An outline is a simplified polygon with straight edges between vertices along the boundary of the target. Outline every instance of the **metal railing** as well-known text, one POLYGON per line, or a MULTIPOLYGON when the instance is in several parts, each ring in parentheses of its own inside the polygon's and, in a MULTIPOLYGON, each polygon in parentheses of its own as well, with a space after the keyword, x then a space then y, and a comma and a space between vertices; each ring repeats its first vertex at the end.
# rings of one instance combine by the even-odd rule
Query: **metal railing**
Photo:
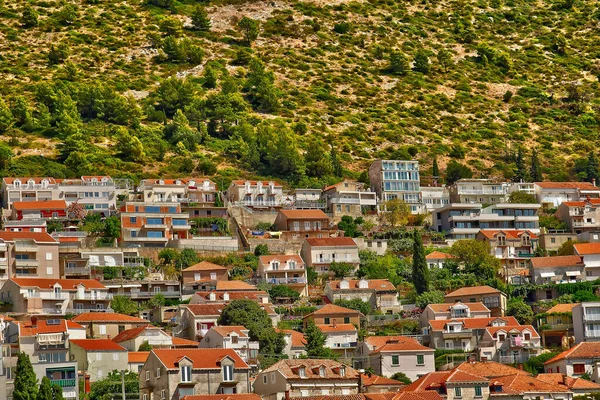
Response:
POLYGON ((113 298, 113 294, 109 293, 105 293, 103 292, 101 293, 85 293, 81 294, 77 293, 75 296, 75 300, 109 300, 113 298))
POLYGON ((265 278, 261 281, 268 283, 275 284, 302 284, 306 283, 306 278, 300 277, 296 277, 298 278, 265 278))
POLYGON ((149 298, 159 294, 163 295, 165 297, 181 297, 181 291, 163 291, 157 292, 141 291, 139 292, 130 292, 116 293, 113 295, 135 298, 149 298))
POLYGON ((65 268, 64 273, 66 275, 86 275, 91 273, 91 268, 89 267, 69 267, 65 268))
POLYGON ((65 293, 59 292, 61 293, 49 292, 36 292, 32 293, 25 293, 23 297, 26 298, 37 298, 55 300, 53 299, 60 300, 64 300, 69 299, 70 296, 69 293, 65 293))
POLYGON ((67 388, 75 387, 76 385, 76 379, 52 379, 50 380, 51 384, 55 384, 61 387, 62 388, 67 388))

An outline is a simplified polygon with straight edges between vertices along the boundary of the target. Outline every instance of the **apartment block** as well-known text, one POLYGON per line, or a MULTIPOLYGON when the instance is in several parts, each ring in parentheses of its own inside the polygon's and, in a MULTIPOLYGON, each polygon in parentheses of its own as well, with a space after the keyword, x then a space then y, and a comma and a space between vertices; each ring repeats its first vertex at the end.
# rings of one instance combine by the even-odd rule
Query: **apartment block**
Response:
POLYGON ((59 278, 59 242, 46 233, 30 232, 0 232, 0 282, 5 282, 8 278, 15 277, 59 278))
POLYGON ((461 288, 445 295, 445 302, 448 303, 460 302, 465 303, 475 303, 482 302, 491 312, 492 317, 504 316, 505 310, 506 310, 507 298, 506 294, 494 288, 483 285, 485 286, 465 287, 461 288))
POLYGON ((301 257, 307 265, 314 268, 318 273, 332 275, 329 269, 332 262, 347 263, 352 265, 358 268, 360 261, 358 253, 358 247, 352 238, 340 237, 333 238, 309 238, 304 241, 301 248, 301 257))
POLYGON ((449 190, 445 187, 425 187, 421 186, 420 188, 422 201, 426 212, 429 213, 435 210, 450 204, 450 195, 449 190))
POLYGON ((600 278, 600 243, 596 242, 594 243, 577 243, 573 245, 574 255, 581 257, 585 266, 585 279, 589 281, 593 281, 600 278))
POLYGON ((297 255, 268 255, 268 256, 259 256, 258 267, 256 274, 258 278, 265 282, 277 285, 286 285, 299 292, 301 296, 308 296, 308 288, 305 264, 301 257, 297 255))
POLYGON ((279 210, 274 222, 275 228, 281 232, 280 239, 284 241, 299 241, 311 237, 325 237, 330 235, 336 231, 331 231, 331 220, 322 210, 304 209, 297 209, 293 210, 279 210))
POLYGON ((421 199, 419 167, 418 161, 394 160, 377 160, 371 164, 369 171, 369 177, 371 185, 371 189, 376 193, 380 202, 384 203, 390 200, 397 199, 401 200, 409 205, 413 214, 416 214, 424 212, 421 199))
POLYGON ((540 202, 544 207, 553 208, 559 207, 562 202, 577 202, 586 200, 587 198, 594 199, 600 198, 600 189, 591 183, 587 182, 535 182, 535 194, 539 204, 540 202))
POLYGON ((356 181, 345 180, 341 182, 327 187, 323 191, 322 197, 326 202, 328 211, 332 214, 333 217, 338 219, 345 215, 355 217, 362 216, 364 212, 374 214, 377 210, 377 196, 375 192, 368 191, 364 191, 364 184, 356 181))
POLYGON ((279 207, 288 202, 284 198, 282 185, 273 181, 253 181, 233 180, 227 190, 227 198, 228 202, 234 203, 250 207, 264 208, 273 207, 279 207))
POLYGON ((78 179, 64 179, 58 180, 58 187, 60 191, 61 198, 65 200, 68 205, 76 203, 82 206, 86 211, 100 214, 104 216, 109 216, 115 214, 117 210, 117 202, 119 194, 128 195, 128 185, 117 184, 110 176, 82 176, 78 179))
POLYGON ((44 200, 40 201, 30 201, 12 202, 12 210, 11 219, 16 220, 26 220, 31 219, 35 220, 44 219, 66 219, 68 215, 67 212, 67 203, 63 200, 44 200))
POLYGON ((567 224, 569 232, 578 233, 597 230, 600 228, 600 199, 589 199, 589 198, 582 201, 565 201, 559 205, 555 215, 558 219, 567 224))
POLYGON ((489 243, 491 254, 501 261, 502 272, 508 277, 529 269, 529 260, 533 257, 538 245, 538 237, 533 232, 526 230, 494 230, 482 229, 476 236, 477 240, 489 243))
POLYGON ((6 177, 2 179, 2 207, 6 209, 12 209, 12 204, 15 202, 41 201, 52 200, 60 200, 60 190, 55 179, 50 177, 24 177, 14 178, 6 177))
POLYGON ((331 302, 338 300, 347 300, 358 299, 369 304, 373 310, 389 314, 400 311, 401 307, 398 297, 398 292, 395 286, 387 279, 358 280, 352 279, 346 279, 339 281, 329 281, 326 283, 324 293, 331 302))
POLYGON ((507 198, 509 183, 488 179, 460 179, 449 187, 450 201, 453 203, 486 204, 492 204, 505 203, 507 198))
POLYGON ((182 212, 180 204, 174 203, 127 202, 121 209, 120 213, 122 230, 121 237, 121 241, 125 246, 134 245, 139 245, 143 247, 165 247, 170 240, 185 239, 190 237, 189 232, 191 228, 188 215, 182 212))
POLYGON ((600 302, 584 302, 575 305, 572 309, 573 325, 573 329, 576 343, 587 342, 596 342, 600 341, 600 302))

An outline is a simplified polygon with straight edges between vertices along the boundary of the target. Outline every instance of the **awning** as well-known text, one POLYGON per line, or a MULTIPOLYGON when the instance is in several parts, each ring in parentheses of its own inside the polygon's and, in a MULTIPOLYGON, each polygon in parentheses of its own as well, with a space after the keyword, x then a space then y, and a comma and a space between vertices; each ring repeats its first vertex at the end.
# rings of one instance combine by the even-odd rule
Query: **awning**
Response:
POLYGON ((568 276, 577 276, 581 275, 581 272, 579 271, 567 271, 566 274, 568 276))
POLYGON ((543 278, 547 278, 556 276, 554 272, 543 272, 545 273, 541 273, 540 276, 543 278))

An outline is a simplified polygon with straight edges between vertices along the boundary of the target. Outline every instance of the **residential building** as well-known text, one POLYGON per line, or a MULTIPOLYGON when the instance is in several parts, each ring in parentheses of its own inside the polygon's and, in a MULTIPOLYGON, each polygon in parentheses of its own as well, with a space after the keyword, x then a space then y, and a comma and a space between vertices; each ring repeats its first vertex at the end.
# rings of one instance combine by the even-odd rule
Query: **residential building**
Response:
MULTIPOLYGON (((141 325, 129 329, 123 330, 116 335, 112 340, 128 350, 130 352, 134 352, 138 350, 142 344, 147 343, 155 349, 166 348, 174 348, 174 338, 168 334, 161 328, 150 325, 141 325)), ((199 343, 195 342, 195 347, 199 348, 199 343)))
POLYGON ((598 383, 600 382, 599 371, 600 342, 584 342, 577 344, 573 347, 562 352, 553 358, 544 363, 544 369, 546 373, 561 373, 573 378, 579 378, 586 374, 590 377, 592 381, 598 383))
POLYGON ((420 189, 422 201, 426 213, 430 213, 435 210, 450 204, 450 193, 446 187, 425 187, 421 186, 420 189))
POLYGON ((331 325, 335 323, 338 324, 351 324, 355 326, 360 326, 360 317, 362 314, 358 311, 331 304, 327 304, 311 313, 303 317, 303 327, 306 328, 309 320, 313 320, 316 325, 331 325))
POLYGON ((528 194, 534 196, 536 195, 535 187, 535 183, 531 182, 513 182, 509 184, 508 193, 511 194, 514 192, 520 192, 528 194))
POLYGON ((2 208, 11 209, 14 202, 25 202, 29 201, 60 200, 60 191, 55 179, 50 177, 20 177, 16 178, 6 177, 2 179, 2 208))
POLYGON ((506 309, 507 295, 496 289, 485 285, 484 286, 464 287, 445 295, 445 303, 452 303, 457 302, 469 303, 482 302, 491 312, 491 316, 503 316, 506 309))
POLYGON ((539 203, 548 208, 558 208, 562 202, 576 202, 586 200, 587 198, 591 198, 595 199, 600 198, 600 189, 591 183, 585 182, 535 182, 535 191, 536 197, 539 203))
POLYGON ((505 203, 507 199, 509 183, 490 179, 460 179, 449 187, 450 203, 492 204, 505 203))
POLYGON ((106 287, 96 280, 82 279, 34 278, 11 278, 0 288, 0 300, 12 302, 12 313, 63 315, 68 313, 79 314, 92 310, 100 316, 105 311, 109 311, 111 297, 108 293, 106 287))
POLYGON ((351 264, 357 269, 360 262, 358 251, 358 247, 352 238, 340 237, 334 238, 330 237, 328 238, 309 238, 304 241, 302 245, 300 255, 308 267, 312 267, 318 274, 323 274, 334 275, 329 269, 332 262, 345 263, 351 264))
POLYGON ((575 341, 575 343, 600 341, 600 302, 583 302, 575 305, 572 309, 573 326, 575 341))
POLYGON ((371 309, 391 314, 397 312, 401 309, 401 305, 398 299, 398 292, 395 286, 387 279, 359 280, 350 280, 346 279, 339 281, 328 281, 325 285, 324 293, 332 303, 338 300, 347 300, 358 299, 370 304, 371 309))
POLYGON ((197 291, 207 291, 216 289, 217 281, 224 281, 228 280, 228 270, 226 267, 211 263, 207 261, 203 261, 182 270, 182 274, 183 288, 184 292, 188 294, 197 291))
POLYGON ((217 325, 217 322, 225 305, 223 302, 216 304, 192 304, 180 306, 180 314, 176 320, 178 324, 173 330, 174 336, 200 341, 210 328, 217 325))
POLYGON ((117 212, 117 199, 119 195, 124 195, 128 194, 128 186, 117 185, 115 181, 109 176, 83 176, 78 179, 62 179, 58 181, 58 185, 61 197, 66 201, 67 205, 75 203, 79 204, 88 212, 98 213, 104 216, 110 216, 117 212))
POLYGON ((370 251, 380 256, 387 254, 388 243, 387 239, 358 237, 353 239, 357 245, 359 251, 364 250, 370 251))
POLYGON ((538 245, 538 236, 529 230, 487 230, 482 229, 476 236, 477 240, 482 241, 489 244, 491 254, 500 260, 505 276, 516 274, 529 268, 529 260, 533 257, 538 245))
POLYGON ((292 207, 296 209, 320 209, 324 210, 327 208, 327 204, 322 198, 322 194, 323 190, 315 188, 297 188, 292 191, 291 195, 293 196, 293 203, 292 207))
POLYGON ((453 260, 457 260, 457 257, 451 254, 439 251, 434 251, 426 256, 426 261, 430 269, 437 268, 443 268, 447 262, 452 262, 453 260))
POLYGON ((570 390, 575 395, 589 395, 600 392, 600 384, 588 380, 584 378, 574 378, 561 373, 542 373, 535 376, 538 380, 560 386, 564 386, 570 390))
POLYGON ((268 255, 266 256, 260 256, 258 262, 258 267, 256 273, 257 278, 264 282, 270 283, 276 285, 284 284, 290 287, 296 291, 302 296, 308 296, 308 289, 305 263, 299 255, 268 255))
POLYGON ((47 232, 47 221, 44 219, 28 219, 24 220, 7 220, 3 221, 4 231, 9 232, 47 232))
POLYGON ((569 232, 578 233, 600 229, 600 199, 589 199, 589 198, 582 201, 565 201, 559 205, 555 215, 558 219, 566 224, 569 232))
POLYGON ((486 327, 481 340, 477 345, 479 352, 479 360, 493 360, 505 364, 521 364, 540 353, 543 348, 541 342, 541 338, 537 331, 530 325, 508 325, 504 326, 496 326, 486 327))
POLYGON ((112 312, 108 313, 87 312, 76 316, 73 320, 86 328, 86 337, 96 339, 113 338, 118 336, 122 332, 137 327, 148 325, 148 321, 140 318, 135 317, 112 312))
POLYGON ((144 266, 144 258, 139 256, 138 249, 134 248, 121 249, 115 248, 105 248, 77 249, 73 252, 66 252, 62 250, 59 243, 60 267, 60 273, 63 278, 90 278, 104 280, 105 275, 103 271, 107 271, 106 276, 111 275, 117 278, 123 278, 130 275, 125 275, 128 268, 138 268, 144 266), (111 267, 123 267, 126 269, 115 268, 111 270, 111 267), (114 275, 108 272, 114 272, 114 275))
POLYGON ((330 348, 336 355, 337 353, 339 359, 349 362, 358 342, 358 327, 350 323, 339 323, 334 319, 331 324, 318 324, 317 326, 326 337, 326 341, 324 346, 330 348))
POLYGON ((31 219, 35 220, 42 219, 67 219, 67 203, 63 200, 43 200, 41 201, 29 201, 13 202, 12 209, 11 219, 16 220, 26 220, 31 219))
POLYGON ((322 197, 326 202, 328 211, 331 213, 334 219, 339 220, 342 216, 346 215, 354 217, 358 217, 363 215, 363 213, 376 213, 377 209, 377 196, 375 192, 370 191, 364 191, 364 184, 356 181, 344 180, 343 181, 327 187, 323 190, 322 197))
MULTIPOLYGON (((403 383, 393 379, 383 377, 378 375, 372 374, 362 373, 360 377, 360 393, 381 393, 400 392, 406 385, 403 383)), ((393 400, 399 400, 394 397, 393 400)), ((403 396, 402 392, 400 395, 403 396)))
POLYGON ((504 229, 512 229, 521 231, 526 230, 531 232, 536 235, 540 232, 539 225, 539 217, 538 212, 541 207, 541 204, 530 204, 504 203, 502 204, 496 204, 483 208, 479 216, 479 221, 480 229, 493 229, 497 230, 504 229))
POLYGON ((461 350, 465 352, 472 352, 478 349, 486 328, 491 327, 519 326, 518 321, 513 317, 491 317, 489 318, 457 318, 446 320, 433 320, 429 321, 429 327, 423 330, 428 337, 424 337, 423 342, 430 347, 436 349, 456 350, 461 350))
POLYGON ((569 241, 574 241, 578 240, 577 235, 573 233, 560 230, 551 230, 545 229, 540 232, 539 236, 539 244, 540 248, 549 252, 557 252, 560 247, 565 243, 569 241))
POLYGON ((421 327, 427 327, 430 320, 445 320, 459 318, 491 318, 491 312, 483 303, 479 302, 469 303, 456 302, 454 303, 449 303, 431 304, 427 305, 420 315, 419 319, 421 327))
POLYGON ((279 207, 285 204, 282 185, 273 181, 253 181, 233 180, 227 190, 227 198, 228 202, 256 208, 279 207))
POLYGON ((180 281, 176 280, 168 280, 162 279, 163 275, 157 272, 155 276, 150 275, 148 278, 132 280, 125 278, 106 280, 101 281, 109 290, 109 292, 115 296, 125 296, 135 301, 142 302, 147 301, 157 295, 160 295, 167 299, 181 299, 180 281))
POLYGON ((337 361, 322 359, 289 359, 282 360, 260 372, 254 382, 254 392, 264 400, 282 400, 292 397, 304 397, 330 395, 350 395, 359 393, 360 376, 359 372, 337 361))
MULTIPOLYGON (((579 281, 584 280, 584 273, 585 265, 582 260, 582 256, 573 255, 571 256, 535 257, 530 259, 531 271, 530 269, 531 283, 538 285, 544 285, 552 283, 573 283, 579 281)), ((536 301, 556 299, 559 295, 558 289, 549 286, 536 289, 535 296, 536 301)))
POLYGON ((132 202, 127 202, 121 208, 120 216, 121 218, 121 241, 124 246, 135 245, 139 245, 143 247, 165 247, 168 242, 172 240, 190 238, 189 231, 191 227, 188 221, 189 217, 187 213, 183 213, 179 203, 132 202))
POLYGON ((413 214, 423 213, 424 209, 421 199, 419 167, 418 161, 391 160, 376 160, 371 165, 369 169, 369 178, 372 190, 376 193, 379 200, 382 204, 390 200, 398 199, 408 204, 413 214))
POLYGON ((21 277, 59 278, 59 242, 46 233, 40 232, 0 232, 0 282, 4 283, 8 278, 21 277))
POLYGON ((77 362, 79 370, 86 371, 90 376, 90 382, 101 380, 107 377, 109 373, 115 370, 123 371, 128 369, 128 358, 127 349, 108 339, 72 339, 70 342, 70 354, 73 360, 77 362))
POLYGON ((600 243, 596 242, 592 243, 577 243, 573 245, 574 255, 581 256, 585 265, 585 278, 589 281, 593 281, 600 278, 600 243))
POLYGON ((359 369, 372 368, 375 374, 388 377, 402 371, 407 377, 413 381, 426 374, 435 371, 434 349, 423 346, 416 340, 412 338, 404 336, 370 336, 358 343, 353 362, 354 368, 359 369))
POLYGON ((276 331, 283 333, 286 345, 282 353, 288 356, 289 359, 296 359, 306 355, 306 350, 305 348, 306 342, 305 338, 303 334, 297 331, 293 330, 283 330, 276 328, 276 331))
POLYGON ((190 299, 189 304, 225 304, 230 301, 243 299, 246 300, 252 300, 260 304, 270 304, 268 292, 256 290, 238 291, 217 291, 215 290, 207 292, 196 292, 190 299))
POLYGON ((233 349, 197 349, 184 351, 177 349, 162 349, 158 350, 152 350, 140 372, 139 377, 140 399, 178 399, 197 394, 234 394, 250 392, 250 368, 233 349))
POLYGON ((216 287, 215 291, 222 292, 228 291, 232 292, 239 291, 237 292, 250 291, 255 291, 257 290, 256 286, 239 280, 227 281, 223 280, 221 281, 217 281, 216 287))
POLYGON ((139 374, 148 357, 150 353, 149 351, 128 351, 128 371, 133 373, 139 374))
POLYGON ((424 391, 431 391, 439 395, 448 400, 463 399, 477 399, 479 398, 486 399, 490 398, 490 381, 486 378, 468 374, 461 371, 453 370, 445 371, 431 372, 421 377, 403 389, 403 392, 424 391))
POLYGON ((259 342, 250 340, 249 330, 243 326, 212 326, 206 333, 200 342, 200 348, 212 348, 233 349, 250 367, 258 368, 258 362, 259 342))
POLYGON ((574 328, 572 311, 576 304, 571 303, 569 304, 557 304, 545 312, 537 316, 537 325, 542 337, 542 344, 546 347, 559 347, 567 350, 570 346, 569 339, 574 336, 574 328))
POLYGON ((300 240, 311 237, 327 237, 336 232, 331 230, 331 223, 330 219, 322 210, 314 209, 304 209, 284 210, 279 210, 274 223, 275 229, 282 232, 279 239, 286 241, 300 240))
POLYGON ((482 204, 476 203, 471 204, 467 203, 452 203, 435 210, 432 214, 432 227, 439 232, 445 233, 447 239, 451 241, 462 239, 475 239, 476 235, 479 231, 479 223, 478 216, 482 208, 482 204))

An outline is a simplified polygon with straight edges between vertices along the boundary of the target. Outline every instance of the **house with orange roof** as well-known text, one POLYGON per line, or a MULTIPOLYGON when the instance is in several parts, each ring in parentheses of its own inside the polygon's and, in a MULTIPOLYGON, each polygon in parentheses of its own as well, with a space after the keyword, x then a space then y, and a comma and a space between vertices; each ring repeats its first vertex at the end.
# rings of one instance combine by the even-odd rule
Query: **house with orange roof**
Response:
POLYGON ((233 180, 227 190, 226 197, 228 203, 232 203, 259 209, 279 207, 292 202, 291 198, 288 200, 284 197, 282 184, 272 181, 235 180, 233 180))
POLYGON ((284 284, 290 287, 296 291, 302 296, 308 296, 308 288, 305 263, 299 255, 264 255, 259 257, 258 266, 256 273, 257 278, 264 282, 276 285, 284 284))
POLYGON ((189 215, 183 212, 179 203, 135 202, 125 202, 120 210, 121 226, 121 235, 120 242, 125 246, 134 245, 138 245, 142 247, 165 247, 170 241, 180 239, 186 239, 191 237, 190 232, 189 215))
POLYGON ((332 228, 332 222, 328 215, 321 210, 317 209, 280 209, 275 219, 274 224, 275 229, 281 232, 280 239, 286 242, 299 242, 306 238, 311 238, 328 237, 337 233, 332 228))
POLYGON ((562 373, 541 373, 536 376, 537 379, 547 383, 551 383, 560 386, 564 386, 570 390, 575 395, 589 395, 600 392, 600 384, 588 380, 580 377, 579 378, 575 378, 562 373))
POLYGON ((169 399, 181 399, 187 396, 202 394, 241 394, 250 392, 250 368, 233 349, 213 349, 196 349, 190 350, 168 349, 152 350, 139 374, 139 380, 140 398, 169 399))
POLYGON ((426 261, 430 269, 437 268, 443 268, 445 263, 452 260, 456 260, 458 258, 451 254, 439 251, 433 251, 426 256, 426 261))
POLYGON ((456 302, 469 303, 481 302, 490 310, 492 316, 503 316, 506 310, 507 298, 506 294, 496 289, 486 285, 481 286, 463 287, 445 295, 445 303, 452 303, 456 302))
POLYGON ((86 328, 86 335, 90 338, 106 338, 110 339, 116 337, 123 331, 142 326, 147 326, 149 321, 136 317, 113 312, 100 313, 98 312, 85 312, 87 313, 82 313, 73 318, 73 320, 86 328))
POLYGON ((400 311, 401 307, 399 300, 397 288, 387 279, 373 279, 369 280, 361 279, 345 279, 341 280, 326 281, 324 293, 332 303, 338 300, 346 300, 359 299, 364 302, 369 303, 372 309, 388 314, 400 311))
POLYGON ((261 371, 254 381, 254 392, 264 399, 275 400, 283 400, 289 398, 302 396, 303 397, 327 395, 340 396, 345 396, 358 394, 360 389, 360 373, 354 369, 338 361, 323 359, 284 359, 261 371))
MULTIPOLYGON (((112 338, 113 341, 124 347, 131 352, 139 350, 142 345, 146 343, 155 348, 173 348, 174 346, 173 337, 168 334, 162 329, 158 327, 150 325, 139 326, 121 331, 118 335, 112 338)), ((199 346, 198 342, 195 342, 195 348, 199 346)))
POLYGON ((324 346, 329 348, 342 359, 349 360, 354 352, 358 341, 358 331, 357 326, 349 323, 338 323, 334 320, 331 324, 320 324, 316 325, 326 337, 326 341, 324 346))
POLYGON ((150 353, 149 351, 128 351, 128 371, 133 372, 139 374, 148 357, 150 353))
POLYGON ((264 291, 258 290, 228 291, 221 291, 214 290, 210 291, 205 291, 197 292, 191 296, 189 304, 224 304, 234 300, 251 300, 261 304, 269 304, 270 302, 268 293, 264 291))
POLYGON ((276 327, 276 331, 284 334, 284 338, 286 345, 282 352, 287 355, 291 359, 300 358, 305 355, 306 355, 306 351, 305 347, 306 343, 306 339, 302 333, 294 330, 285 330, 277 328, 276 327))
POLYGON ((596 242, 590 243, 577 243, 573 245, 574 255, 581 256, 585 265, 585 278, 589 281, 593 281, 600 278, 600 243, 596 242))
POLYGON ((593 382, 600 383, 600 378, 598 368, 598 364, 600 357, 600 342, 582 342, 569 349, 562 352, 553 358, 544 363, 544 369, 546 373, 556 373, 565 374, 570 377, 577 378, 587 374, 593 382))
POLYGON ((483 377, 469 374, 456 369, 444 371, 431 372, 421 377, 403 389, 403 392, 408 392, 433 391, 447 400, 463 399, 467 399, 471 400, 480 398, 487 399, 490 397, 490 379, 483 377))
POLYGON ((246 394, 228 394, 206 395, 189 395, 185 396, 182 400, 261 400, 261 397, 253 393, 248 393, 246 394))
POLYGON ((59 242, 47 233, 43 232, 5 232, 0 232, 0 284, 3 284, 8 278, 21 277, 58 278, 60 273, 59 268, 59 242))
POLYGON ((580 201, 566 201, 561 203, 554 214, 558 219, 566 224, 569 231, 577 234, 588 231, 598 230, 600 227, 600 199, 596 198, 587 198, 580 201))
POLYGON ((6 209, 12 209, 13 202, 27 202, 49 200, 60 200, 60 191, 55 179, 51 177, 6 177, 2 179, 1 191, 2 207, 6 209))
POLYGON ((176 319, 178 324, 173 330, 174 336, 194 340, 200 341, 202 338, 211 327, 216 326, 219 318, 223 309, 227 305, 224 303, 215 303, 213 304, 195 304, 181 305, 179 315, 176 319))
POLYGON ((569 338, 574 336, 573 316, 572 312, 576 304, 570 303, 568 304, 557 304, 545 312, 536 316, 538 329, 540 329, 542 340, 543 347, 560 347, 567 350, 570 347, 569 338))
MULTIPOLYGON (((361 373, 360 378, 360 388, 361 393, 383 393, 398 392, 407 385, 399 381, 374 374, 361 373)), ((392 399, 396 399, 394 396, 392 399)))
POLYGON ((564 202, 577 202, 585 200, 588 198, 592 199, 596 199, 600 198, 600 189, 593 184, 588 182, 536 182, 534 186, 536 197, 539 203, 548 208, 557 208, 564 202))
POLYGON ((3 221, 3 230, 7 232, 47 232, 47 221, 44 219, 29 219, 25 220, 7 220, 3 221))
POLYGON ((434 349, 424 346, 414 339, 406 336, 369 336, 357 344, 356 351, 353 360, 353 366, 357 369, 363 369, 372 368, 375 374, 383 376, 390 377, 399 372, 403 372, 410 380, 415 380, 424 375, 435 370, 434 349))
POLYGON ((250 340, 249 330, 243 326, 212 326, 206 333, 200 342, 200 348, 217 348, 232 349, 250 366, 254 368, 258 368, 258 362, 259 342, 250 340))
POLYGON ((457 318, 491 318, 491 312, 482 302, 470 303, 454 302, 456 303, 448 303, 430 304, 425 307, 419 318, 420 324, 422 328, 428 326, 430 320, 445 320, 457 318))
POLYGON ((485 360, 493 360, 505 364, 521 364, 525 362, 530 358, 539 355, 543 348, 540 336, 534 327, 530 325, 506 325, 504 326, 490 326, 486 327, 481 339, 477 344, 480 359, 485 360))
POLYGON ((65 200, 42 200, 38 201, 17 201, 12 203, 12 210, 11 219, 15 220, 40 219, 54 219, 54 220, 67 218, 67 204, 65 200))
POLYGON ((70 354, 72 359, 77 362, 79 370, 86 371, 90 376, 90 382, 94 382, 106 378, 110 372, 116 370, 121 371, 128 370, 128 350, 109 339, 77 339, 70 341, 70 354))
POLYGON ((332 216, 334 220, 339 221, 341 217, 347 215, 353 217, 358 217, 362 216, 364 212, 373 213, 377 211, 377 194, 369 189, 365 190, 363 183, 346 179, 341 182, 324 188, 322 196, 327 205, 327 209, 332 216))
POLYGON ((110 310, 110 301, 112 297, 105 286, 96 280, 88 279, 27 278, 11 278, 0 289, 0 300, 12 302, 12 312, 18 313, 60 315, 68 313, 79 314, 93 310, 99 315, 110 310))
POLYGON ((600 302, 583 302, 577 304, 572 308, 573 328, 575 340, 575 343, 600 341, 600 302))
POLYGON ((334 274, 328 270, 332 262, 352 264, 357 269, 360 263, 359 252, 357 244, 352 238, 342 237, 323 237, 321 238, 307 238, 302 244, 300 255, 308 267, 312 267, 317 273, 331 276, 334 274))
POLYGON ((223 292, 228 291, 228 292, 243 291, 252 291, 256 290, 256 286, 245 282, 240 280, 227 281, 223 280, 224 281, 218 281, 215 290, 219 292, 223 292))
MULTIPOLYGON (((538 285, 543 285, 555 283, 574 283, 580 281, 585 280, 585 265, 581 255, 568 255, 564 256, 542 257, 535 257, 530 259, 530 269, 531 283, 538 285)), ((556 299, 560 294, 556 288, 548 287, 535 289, 535 301, 556 299)))
POLYGON ((534 254, 538 246, 538 236, 533 232, 529 230, 503 229, 496 230, 490 229, 481 229, 476 236, 477 240, 482 241, 489 244, 491 255, 499 259, 504 273, 508 276, 519 276, 519 272, 525 270, 529 269, 529 260, 534 254))
POLYGON ((313 320, 316 325, 330 325, 334 323, 339 324, 352 324, 360 327, 360 318, 362 314, 358 311, 332 304, 327 304, 303 317, 303 327, 306 328, 309 320, 313 320))
POLYGON ((107 217, 116 213, 116 206, 119 195, 129 195, 129 189, 133 189, 128 179, 120 179, 116 181, 109 176, 81 176, 80 178, 74 179, 62 179, 58 181, 58 185, 61 197, 70 205, 74 203, 78 203, 88 212, 96 213, 107 217))
POLYGON ((197 291, 207 291, 216 289, 217 281, 224 281, 228 280, 228 271, 227 267, 221 266, 207 261, 203 261, 182 270, 182 276, 184 293, 191 294, 197 291))

